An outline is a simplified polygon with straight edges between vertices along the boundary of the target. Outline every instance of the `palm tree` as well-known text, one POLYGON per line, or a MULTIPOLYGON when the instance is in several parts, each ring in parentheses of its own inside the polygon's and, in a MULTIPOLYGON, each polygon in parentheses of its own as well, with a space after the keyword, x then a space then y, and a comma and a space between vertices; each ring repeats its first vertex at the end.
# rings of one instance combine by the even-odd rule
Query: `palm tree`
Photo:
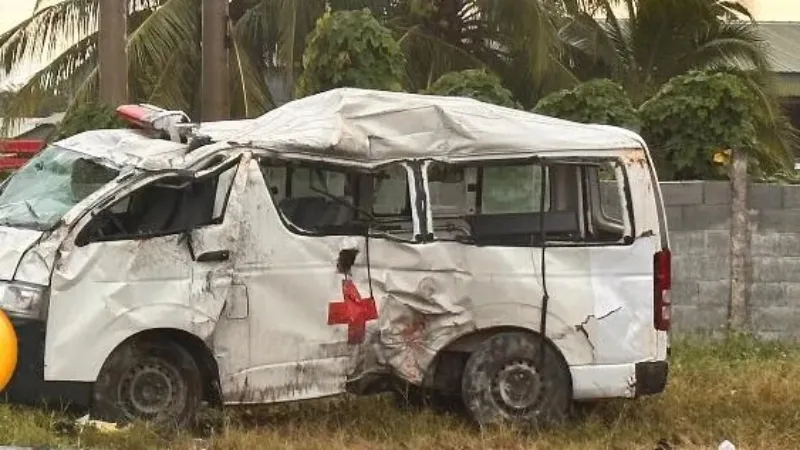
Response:
MULTIPOLYGON (((72 43, 21 87, 4 113, 10 117, 22 117, 34 111, 39 103, 48 98, 66 93, 71 96, 73 105, 96 97, 98 88, 97 48, 98 44, 97 24, 99 0, 65 0, 46 7, 37 6, 32 16, 0 36, 0 59, 3 73, 8 74, 15 65, 58 49, 66 42, 72 43)), ((127 44, 130 99, 134 101, 158 103, 167 107, 196 112, 199 107, 200 77, 201 0, 129 0, 128 35, 127 44)), ((229 25, 232 32, 231 67, 232 115, 237 116, 251 116, 265 110, 271 103, 265 80, 259 71, 259 58, 249 51, 249 46, 235 30, 237 17, 232 16, 229 25)))
POLYGON ((756 23, 746 7, 736 1, 715 0, 605 0, 593 2, 591 7, 575 7, 570 9, 560 25, 559 33, 564 44, 564 56, 576 75, 582 79, 601 77, 614 79, 623 85, 635 103, 639 104, 649 98, 670 78, 698 69, 708 69, 735 73, 744 78, 760 101, 756 112, 758 140, 776 168, 792 160, 793 147, 797 147, 797 134, 777 102, 769 73, 769 50, 760 35, 756 23), (614 12, 614 5, 623 6, 629 17, 620 20, 614 12))
POLYGON ((567 57, 581 77, 607 77, 620 81, 633 98, 640 102, 648 98, 670 78, 697 69, 748 68, 764 74, 768 69, 768 51, 748 10, 736 1, 718 0, 611 0, 593 4, 594 8, 572 10, 560 28, 560 35, 565 45, 567 57), (624 20, 617 17, 612 6, 621 2, 629 16, 624 20))
POLYGON ((235 24, 234 31, 237 41, 242 43, 244 51, 251 55, 259 72, 274 81, 278 81, 287 93, 293 92, 292 86, 302 68, 302 58, 307 38, 326 9, 337 10, 350 10, 368 8, 379 18, 386 19, 396 0, 236 0, 231 3, 230 12, 235 24))
MULTIPOLYGON (((499 73, 507 84, 524 103, 532 104, 549 80, 572 79, 558 57, 556 30, 552 16, 539 0, 305 0, 232 0, 230 5, 231 59, 231 112, 234 117, 257 115, 272 106, 272 97, 265 78, 282 81, 289 92, 300 70, 306 38, 326 9, 353 9, 367 7, 396 32, 410 61, 408 84, 410 91, 423 89, 449 70, 486 67, 499 73)), ((67 92, 76 104, 97 96, 97 20, 99 0, 64 0, 51 6, 37 7, 32 16, 0 37, 0 72, 8 73, 16 64, 54 49, 65 40, 73 43, 22 86, 6 111, 8 117, 21 117, 31 113, 42 100, 67 92)), ((131 101, 150 102, 196 114, 199 109, 201 0, 129 0, 129 36, 127 44, 131 101)), ((544 0, 557 3, 562 0, 544 0)))
POLYGON ((561 4, 561 0, 263 0, 242 0, 231 4, 231 15, 237 17, 236 30, 239 41, 247 44, 250 55, 261 55, 257 62, 262 72, 283 80, 289 92, 300 70, 306 39, 325 10, 347 10, 369 8, 375 16, 395 32, 409 61, 407 83, 408 91, 418 91, 428 87, 443 74, 450 71, 471 68, 488 68, 501 74, 520 99, 534 101, 548 81, 558 79, 575 80, 558 57, 558 38, 551 5, 561 4))
POLYGON ((408 88, 415 91, 427 89, 444 73, 466 69, 483 68, 496 72, 524 105, 531 106, 551 87, 563 87, 577 81, 558 56, 560 51, 555 18, 561 10, 562 0, 407 0, 394 2, 387 25, 395 31, 408 60, 408 88))

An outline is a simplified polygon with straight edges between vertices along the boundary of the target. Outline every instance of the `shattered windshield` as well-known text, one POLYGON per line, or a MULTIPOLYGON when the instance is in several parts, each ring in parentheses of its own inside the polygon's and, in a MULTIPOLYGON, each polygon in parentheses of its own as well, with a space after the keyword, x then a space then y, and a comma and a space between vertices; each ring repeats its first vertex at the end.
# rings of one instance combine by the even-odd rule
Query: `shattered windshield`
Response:
POLYGON ((55 146, 50 146, 41 152, 22 168, 11 176, 0 188, 0 225, 4 226, 42 230, 52 229, 67 212, 81 201, 115 178, 119 171, 99 164, 83 154, 55 146))

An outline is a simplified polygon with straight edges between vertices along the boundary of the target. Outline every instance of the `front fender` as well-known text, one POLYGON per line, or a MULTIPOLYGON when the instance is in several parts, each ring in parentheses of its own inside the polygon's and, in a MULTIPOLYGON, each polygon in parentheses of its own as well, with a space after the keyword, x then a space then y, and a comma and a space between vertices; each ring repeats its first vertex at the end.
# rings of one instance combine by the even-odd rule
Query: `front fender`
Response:
MULTIPOLYGON (((91 345, 81 348, 70 346, 68 342, 48 342, 47 347, 45 371, 45 381, 70 381, 95 382, 106 360, 117 347, 128 339, 146 331, 158 329, 168 329, 182 331, 195 336, 206 342, 215 330, 219 317, 212 317, 205 311, 199 308, 173 303, 144 305, 121 311, 111 317, 97 318, 98 322, 108 324, 96 334, 96 338, 91 345)), ((79 322, 72 331, 66 329, 62 336, 78 335, 81 331, 79 322)), ((105 315, 111 311, 106 308, 105 315)))

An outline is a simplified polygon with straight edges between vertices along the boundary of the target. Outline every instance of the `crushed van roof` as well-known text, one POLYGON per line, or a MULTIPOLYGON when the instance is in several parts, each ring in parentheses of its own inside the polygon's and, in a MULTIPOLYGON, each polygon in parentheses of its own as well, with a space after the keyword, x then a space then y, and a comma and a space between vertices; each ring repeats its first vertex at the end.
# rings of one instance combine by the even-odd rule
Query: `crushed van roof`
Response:
POLYGON ((325 158, 345 159, 365 164, 373 164, 401 159, 430 158, 445 160, 496 159, 538 156, 555 156, 560 153, 601 151, 645 148, 641 136, 631 131, 611 126, 581 124, 489 104, 461 97, 446 97, 346 88, 339 88, 288 103, 256 119, 207 123, 199 126, 196 132, 218 142, 269 149, 277 152, 298 153, 325 158))
POLYGON ((57 146, 84 154, 90 157, 107 161, 112 164, 120 167, 129 166, 142 166, 145 161, 154 160, 165 160, 185 154, 187 145, 163 139, 154 139, 139 131, 130 129, 112 129, 110 130, 93 130, 78 134, 55 143, 57 146))

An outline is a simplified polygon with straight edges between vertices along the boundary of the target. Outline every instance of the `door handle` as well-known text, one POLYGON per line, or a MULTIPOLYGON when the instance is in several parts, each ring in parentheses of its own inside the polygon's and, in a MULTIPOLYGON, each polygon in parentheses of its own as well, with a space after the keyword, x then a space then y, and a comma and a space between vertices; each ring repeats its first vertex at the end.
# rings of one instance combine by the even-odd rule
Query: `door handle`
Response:
POLYGON ((222 262, 230 260, 230 252, 227 250, 221 250, 219 251, 212 251, 203 253, 197 256, 196 261, 199 262, 222 262))

